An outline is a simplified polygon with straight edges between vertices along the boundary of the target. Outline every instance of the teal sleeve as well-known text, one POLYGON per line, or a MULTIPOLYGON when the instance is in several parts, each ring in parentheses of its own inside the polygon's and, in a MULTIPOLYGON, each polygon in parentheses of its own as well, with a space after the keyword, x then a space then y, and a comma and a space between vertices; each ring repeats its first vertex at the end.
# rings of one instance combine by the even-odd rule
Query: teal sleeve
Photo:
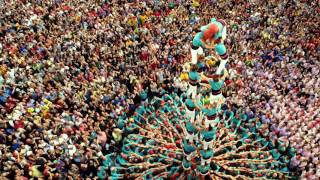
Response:
POLYGON ((217 21, 216 18, 212 18, 211 21, 211 23, 213 23, 217 21))
POLYGON ((217 44, 215 47, 215 51, 219 54, 217 55, 222 55, 226 53, 227 50, 226 49, 225 45, 222 43, 217 44))
POLYGON ((192 42, 192 45, 196 47, 202 47, 203 45, 201 41, 201 39, 203 35, 203 34, 204 33, 200 32, 196 34, 192 42))

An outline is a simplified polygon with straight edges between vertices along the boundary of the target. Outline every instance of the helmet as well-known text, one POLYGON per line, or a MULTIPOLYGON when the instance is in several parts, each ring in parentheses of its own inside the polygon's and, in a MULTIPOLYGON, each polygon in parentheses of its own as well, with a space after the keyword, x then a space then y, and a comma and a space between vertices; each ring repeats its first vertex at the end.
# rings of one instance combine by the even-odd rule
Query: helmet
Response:
POLYGON ((215 23, 214 25, 213 23, 209 25, 208 29, 204 31, 204 39, 210 39, 215 34, 218 32, 219 32, 219 28, 215 23))

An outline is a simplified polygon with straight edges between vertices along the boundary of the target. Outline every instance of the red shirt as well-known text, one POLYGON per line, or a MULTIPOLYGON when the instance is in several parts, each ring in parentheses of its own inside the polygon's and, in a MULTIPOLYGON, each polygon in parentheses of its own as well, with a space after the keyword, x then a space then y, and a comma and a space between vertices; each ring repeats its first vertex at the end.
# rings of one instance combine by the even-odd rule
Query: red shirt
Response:
POLYGON ((169 41, 169 45, 172 46, 175 44, 174 38, 173 40, 172 37, 169 41))
POLYGON ((157 63, 155 62, 151 64, 150 67, 153 71, 154 70, 157 68, 157 63))
POLYGON ((15 129, 24 128, 24 122, 22 121, 16 121, 14 125, 14 127, 15 129))
POLYGON ((154 16, 159 17, 161 16, 161 13, 158 11, 154 13, 154 16))
POLYGON ((140 56, 140 59, 144 61, 147 61, 149 57, 149 53, 147 52, 142 52, 140 56))
POLYGON ((62 9, 65 11, 67 11, 71 9, 69 6, 64 5, 63 7, 62 5, 62 9))

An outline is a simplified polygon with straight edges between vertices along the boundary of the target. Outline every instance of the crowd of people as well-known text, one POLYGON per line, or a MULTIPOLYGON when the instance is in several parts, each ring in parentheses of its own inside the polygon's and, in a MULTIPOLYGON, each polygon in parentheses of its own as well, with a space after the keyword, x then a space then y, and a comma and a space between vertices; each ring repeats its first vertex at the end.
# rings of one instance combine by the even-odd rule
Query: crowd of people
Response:
POLYGON ((258 114, 263 121, 273 123, 272 128, 276 138, 283 135, 287 136, 291 145, 297 149, 300 155, 293 162, 299 165, 303 171, 301 179, 317 179, 320 177, 319 150, 320 141, 319 137, 320 123, 320 81, 317 77, 320 75, 319 46, 319 32, 316 27, 320 24, 313 16, 319 9, 314 2, 308 1, 303 2, 291 1, 287 1, 283 3, 273 4, 266 8, 260 7, 250 4, 248 9, 259 9, 259 11, 248 14, 249 22, 246 19, 234 22, 235 28, 231 30, 230 39, 238 43, 231 43, 234 66, 239 77, 230 82, 230 88, 226 91, 229 95, 230 100, 239 106, 243 107, 247 113, 253 113, 258 114), (271 10, 276 13, 267 14, 271 10), (241 29, 243 30, 241 35, 239 36, 241 29), (239 54, 242 58, 237 57, 239 54))
POLYGON ((318 59, 319 47, 319 22, 316 17, 319 11, 316 0, 299 2, 294 0, 279 1, 224 1, 218 3, 214 0, 204 1, 187 0, 167 1, 125 1, 121 0, 91 1, 74 0, 36 1, 19 0, 19 1, 0 1, 0 104, 0 170, 1 178, 22 178, 27 179, 32 177, 58 179, 72 177, 97 178, 99 166, 105 161, 107 152, 118 152, 125 134, 121 131, 142 101, 162 94, 177 91, 174 85, 183 69, 182 64, 190 59, 190 43, 200 27, 209 22, 212 17, 217 16, 225 20, 228 25, 228 37, 226 44, 230 58, 228 66, 230 73, 230 79, 226 81, 226 92, 227 102, 241 108, 249 114, 255 113, 265 122, 272 122, 272 133, 286 135, 291 145, 299 150, 299 155, 291 162, 301 166, 303 179, 316 179, 320 177, 319 144, 319 105, 319 63, 318 59))

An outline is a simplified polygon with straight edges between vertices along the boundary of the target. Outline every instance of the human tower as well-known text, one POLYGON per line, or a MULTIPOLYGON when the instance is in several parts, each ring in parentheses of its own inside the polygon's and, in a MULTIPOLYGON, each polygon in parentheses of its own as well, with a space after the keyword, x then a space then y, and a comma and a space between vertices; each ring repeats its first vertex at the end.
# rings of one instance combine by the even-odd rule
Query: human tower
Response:
POLYGON ((142 101, 134 116, 128 119, 120 119, 120 131, 125 137, 120 144, 122 152, 105 155, 104 165, 100 167, 99 173, 114 179, 224 179, 295 179, 297 176, 290 165, 290 161, 295 155, 295 149, 291 148, 286 140, 279 138, 275 143, 270 141, 271 137, 268 128, 269 124, 263 123, 253 115, 246 114, 241 110, 226 104, 222 92, 225 79, 229 76, 225 67, 228 57, 223 41, 226 37, 226 28, 223 20, 212 19, 210 24, 201 28, 201 32, 196 35, 193 41, 191 50, 192 58, 191 62, 184 65, 184 72, 180 75, 181 84, 187 84, 187 89, 183 88, 176 93, 161 92, 161 96, 142 101), (214 48, 217 55, 204 56, 203 49, 214 48))

